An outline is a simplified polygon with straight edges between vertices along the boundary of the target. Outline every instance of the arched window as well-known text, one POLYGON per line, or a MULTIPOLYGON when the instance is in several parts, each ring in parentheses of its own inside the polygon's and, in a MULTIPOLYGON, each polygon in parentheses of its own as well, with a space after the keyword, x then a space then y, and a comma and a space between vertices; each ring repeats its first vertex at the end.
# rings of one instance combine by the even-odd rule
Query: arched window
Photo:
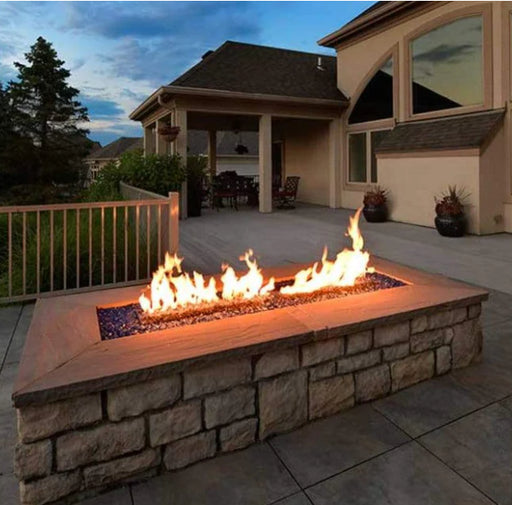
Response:
POLYGON ((483 21, 482 16, 473 16, 460 19, 436 28, 418 37, 411 41, 412 69, 412 98, 414 114, 455 108, 483 103, 483 21))
POLYGON ((391 118, 393 117, 393 61, 390 57, 379 70, 374 75, 368 83, 358 99, 350 115, 348 122, 350 124, 360 123, 377 120, 391 118))

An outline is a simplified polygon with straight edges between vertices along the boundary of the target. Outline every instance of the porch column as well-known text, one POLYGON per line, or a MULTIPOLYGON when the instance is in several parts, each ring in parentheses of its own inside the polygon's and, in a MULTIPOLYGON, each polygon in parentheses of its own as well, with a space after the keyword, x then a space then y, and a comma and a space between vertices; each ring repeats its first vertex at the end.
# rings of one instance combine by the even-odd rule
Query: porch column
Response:
POLYGON ((272 118, 270 114, 263 114, 259 120, 259 212, 266 213, 272 212, 272 118))
MULTIPOLYGON (((187 164, 187 148, 188 144, 187 139, 187 111, 182 109, 176 109, 175 116, 175 125, 180 127, 180 131, 175 141, 175 153, 181 156, 183 163, 187 164)), ((180 194, 180 216, 183 218, 187 218, 188 214, 187 203, 187 183, 186 180, 182 183, 180 194)))
POLYGON ((160 119, 156 121, 155 128, 155 150, 156 154, 162 155, 167 154, 167 143, 162 136, 158 134, 158 130, 165 124, 164 120, 160 119))
POLYGON ((212 178, 216 175, 217 171, 217 139, 216 130, 209 130, 208 135, 208 157, 209 169, 210 177, 212 178))
POLYGON ((152 125, 151 125, 144 127, 144 154, 150 154, 154 153, 154 134, 153 130, 152 125))
POLYGON ((341 119, 335 119, 330 121, 329 126, 329 206, 332 208, 337 208, 341 207, 342 178, 341 157, 341 119))

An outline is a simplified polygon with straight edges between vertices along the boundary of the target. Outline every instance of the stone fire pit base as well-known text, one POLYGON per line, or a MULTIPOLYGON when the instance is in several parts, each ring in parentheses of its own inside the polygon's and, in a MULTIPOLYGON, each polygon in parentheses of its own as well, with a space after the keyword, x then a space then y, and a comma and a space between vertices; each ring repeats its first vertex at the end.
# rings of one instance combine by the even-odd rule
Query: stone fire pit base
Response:
MULTIPOLYGON (((405 308, 390 317, 370 317, 359 323, 330 325, 287 338, 239 346, 234 352, 213 353, 208 360, 187 359, 138 369, 136 373, 113 374, 94 379, 95 370, 86 370, 92 377, 76 379, 73 387, 49 380, 42 386, 20 386, 14 395, 18 418, 19 442, 16 448, 15 465, 23 504, 41 505, 66 498, 72 501, 130 481, 143 479, 164 471, 172 471, 218 454, 243 448, 273 435, 291 430, 313 420, 334 414, 355 405, 382 397, 455 368, 464 367, 479 359, 483 347, 479 319, 484 292, 445 280, 442 286, 454 288, 450 293, 452 301, 421 308, 405 308)), ((112 360, 131 360, 122 351, 140 337, 129 337, 109 344, 105 349, 118 349, 112 360)), ((362 303, 370 296, 376 301, 380 293, 354 296, 362 303)), ((329 302, 331 308, 348 302, 343 299, 329 302)), ((216 322, 203 324, 205 331, 216 322)), ((25 349, 24 360, 33 355, 25 349)), ((421 274, 422 280, 435 278, 421 274)), ((174 337, 169 331, 166 342, 174 337)), ((249 317, 269 317, 258 314, 249 317)), ((145 339, 157 338, 150 334, 145 339)))

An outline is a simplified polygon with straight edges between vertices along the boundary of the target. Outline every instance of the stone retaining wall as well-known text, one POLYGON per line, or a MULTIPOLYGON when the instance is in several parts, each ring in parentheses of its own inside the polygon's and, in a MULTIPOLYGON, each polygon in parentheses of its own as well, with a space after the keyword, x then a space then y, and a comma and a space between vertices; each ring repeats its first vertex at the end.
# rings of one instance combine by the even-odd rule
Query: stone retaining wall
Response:
POLYGON ((163 471, 172 471, 223 452, 237 450, 270 436, 296 428, 311 420, 331 415, 357 404, 380 398, 424 380, 470 364, 481 356, 482 336, 479 321, 480 303, 423 316, 349 335, 331 329, 321 335, 322 339, 302 345, 251 357, 219 361, 206 367, 185 369, 182 373, 124 387, 42 405, 28 406, 18 409, 19 442, 15 452, 15 470, 19 479, 22 504, 40 505, 68 497, 72 500, 95 494, 109 487, 148 477, 163 471))

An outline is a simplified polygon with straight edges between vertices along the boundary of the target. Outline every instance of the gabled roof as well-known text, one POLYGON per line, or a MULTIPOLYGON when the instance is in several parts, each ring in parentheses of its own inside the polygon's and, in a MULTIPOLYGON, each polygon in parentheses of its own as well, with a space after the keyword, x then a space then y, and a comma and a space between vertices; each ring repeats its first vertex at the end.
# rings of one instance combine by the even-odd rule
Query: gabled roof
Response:
POLYGON ((125 152, 137 149, 143 149, 143 137, 120 137, 120 138, 93 152, 86 158, 90 160, 103 159, 118 159, 125 152))
POLYGON ((480 148, 490 136, 494 133, 501 123, 504 115, 504 110, 488 111, 468 114, 452 117, 410 122, 398 125, 384 137, 375 149, 375 153, 383 153, 417 151, 459 149, 480 148))
POLYGON ((346 101, 346 97, 337 89, 336 74, 336 58, 331 56, 236 42, 227 41, 214 51, 207 53, 199 63, 169 84, 171 86, 263 94, 292 97, 322 99, 346 101), (321 58, 322 69, 317 68, 318 58, 321 58))

